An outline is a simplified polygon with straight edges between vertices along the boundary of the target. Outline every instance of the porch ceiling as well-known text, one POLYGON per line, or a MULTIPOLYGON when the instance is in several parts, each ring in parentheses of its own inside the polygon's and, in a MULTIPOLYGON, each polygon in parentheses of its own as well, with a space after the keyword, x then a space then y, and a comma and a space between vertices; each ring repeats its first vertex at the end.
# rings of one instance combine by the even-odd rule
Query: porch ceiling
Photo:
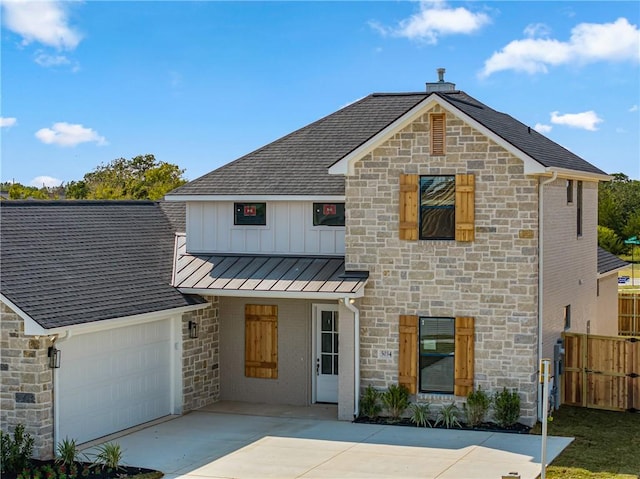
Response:
POLYGON ((345 261, 343 257, 331 256, 259 255, 235 254, 190 254, 186 252, 186 237, 178 233, 176 240, 172 285, 184 293, 192 293, 225 296, 259 296, 307 298, 328 298, 361 297, 364 292, 364 286, 368 278, 368 272, 354 271, 345 271, 345 261))

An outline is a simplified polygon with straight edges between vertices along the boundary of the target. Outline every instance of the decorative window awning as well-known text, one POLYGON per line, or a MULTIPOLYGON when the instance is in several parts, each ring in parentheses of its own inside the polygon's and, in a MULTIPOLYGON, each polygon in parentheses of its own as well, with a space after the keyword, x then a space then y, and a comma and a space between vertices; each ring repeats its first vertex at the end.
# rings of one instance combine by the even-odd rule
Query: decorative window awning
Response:
POLYGON ((345 271, 345 261, 343 257, 331 256, 260 255, 238 254, 190 254, 186 252, 186 239, 184 235, 176 235, 176 243, 172 284, 183 293, 222 296, 268 297, 324 299, 354 298, 363 296, 369 272, 353 271, 345 271))

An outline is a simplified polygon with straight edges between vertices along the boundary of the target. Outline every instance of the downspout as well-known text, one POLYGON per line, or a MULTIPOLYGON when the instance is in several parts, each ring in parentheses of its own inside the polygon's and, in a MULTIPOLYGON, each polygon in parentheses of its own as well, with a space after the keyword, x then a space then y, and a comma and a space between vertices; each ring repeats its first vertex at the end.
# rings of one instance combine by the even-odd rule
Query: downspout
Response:
MULTIPOLYGON (((553 171, 551 177, 541 182, 539 186, 539 197, 538 228, 539 232, 538 237, 538 253, 539 257, 538 274, 538 369, 542 360, 543 340, 543 288, 544 284, 543 275, 544 270, 543 265, 543 254, 544 250, 543 247, 544 203, 544 186, 551 183, 557 179, 557 171, 553 171)), ((542 420, 542 385, 538 380, 537 411, 538 419, 542 420)))
POLYGON ((353 299, 345 297, 343 301, 345 306, 354 313, 354 417, 358 417, 359 409, 360 383, 360 354, 359 347, 360 349, 359 333, 360 313, 358 308, 352 303, 353 299))
MULTIPOLYGON (((55 458, 56 452, 56 447, 59 441, 59 410, 58 406, 59 402, 59 391, 56 385, 57 381, 58 371, 54 368, 52 376, 53 400, 53 455, 55 458)), ((57 343, 61 343, 67 340, 72 336, 72 332, 70 330, 66 330, 64 336, 54 335, 50 338, 51 346, 53 346, 57 343)))

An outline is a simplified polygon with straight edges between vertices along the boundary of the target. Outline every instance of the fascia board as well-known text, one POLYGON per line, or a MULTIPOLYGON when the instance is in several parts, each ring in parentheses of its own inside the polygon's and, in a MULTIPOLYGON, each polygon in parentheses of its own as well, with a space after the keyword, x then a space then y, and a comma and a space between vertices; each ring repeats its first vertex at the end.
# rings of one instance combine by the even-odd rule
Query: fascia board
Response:
POLYGON ((602 273, 598 273, 597 278, 600 279, 611 275, 616 274, 620 271, 628 268, 628 266, 620 266, 622 267, 615 268, 609 271, 604 272, 602 273))
POLYGON ((70 325, 48 329, 41 326, 29 317, 25 317, 25 327, 24 334, 32 336, 40 336, 60 334, 70 331, 75 335, 107 330, 137 324, 141 324, 166 319, 173 316, 187 312, 207 308, 210 303, 202 303, 204 304, 193 305, 166 310, 118 318, 108 319, 86 323, 70 325))
POLYGON ((558 178, 579 180, 594 181, 610 181, 614 178, 612 176, 604 174, 593 173, 568 169, 564 168, 550 167, 546 169, 549 173, 556 172, 558 178))
POLYGON ((260 202, 273 201, 292 201, 325 202, 336 202, 345 201, 345 195, 328 195, 316 196, 294 195, 239 195, 181 195, 165 196, 165 201, 186 202, 235 201, 235 202, 252 201, 260 202))
POLYGON ((4 303, 24 321, 24 335, 32 335, 39 336, 51 334, 49 331, 41 326, 26 313, 14 303, 10 300, 3 294, 0 294, 0 300, 4 303))
POLYGON ((298 292, 274 291, 238 290, 208 289, 192 288, 178 288, 179 291, 185 294, 197 294, 203 296, 238 297, 257 298, 301 299, 316 300, 338 300, 342 298, 359 298, 364 296, 364 284, 359 290, 354 293, 334 292, 325 292, 311 293, 302 291, 298 292))

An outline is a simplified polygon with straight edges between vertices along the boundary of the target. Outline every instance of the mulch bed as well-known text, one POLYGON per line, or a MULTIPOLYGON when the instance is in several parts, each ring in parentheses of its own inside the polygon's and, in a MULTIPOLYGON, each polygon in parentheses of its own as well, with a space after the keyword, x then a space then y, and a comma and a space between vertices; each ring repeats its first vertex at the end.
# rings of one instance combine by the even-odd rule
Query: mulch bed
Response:
POLYGON ((43 460, 31 459, 31 466, 21 473, 2 473, 2 479, 16 479, 20 478, 25 479, 120 479, 126 477, 140 479, 156 479, 160 478, 164 475, 162 472, 150 469, 128 466, 122 466, 117 470, 113 470, 97 467, 91 463, 76 463, 75 474, 67 468, 62 468, 53 460, 41 461, 43 460))
MULTIPOLYGON (((479 431, 488 432, 514 433, 521 434, 529 434, 531 427, 519 423, 507 428, 501 427, 496 424, 491 422, 487 422, 475 427, 471 427, 466 424, 461 422, 461 426, 450 428, 450 429, 479 431)), ((369 418, 365 416, 361 416, 352 421, 355 423, 372 424, 411 427, 418 427, 408 418, 402 418, 398 421, 394 421, 387 417, 383 417, 369 418)), ((444 425, 440 424, 435 426, 433 420, 428 427, 439 429, 447 429, 444 425)))

